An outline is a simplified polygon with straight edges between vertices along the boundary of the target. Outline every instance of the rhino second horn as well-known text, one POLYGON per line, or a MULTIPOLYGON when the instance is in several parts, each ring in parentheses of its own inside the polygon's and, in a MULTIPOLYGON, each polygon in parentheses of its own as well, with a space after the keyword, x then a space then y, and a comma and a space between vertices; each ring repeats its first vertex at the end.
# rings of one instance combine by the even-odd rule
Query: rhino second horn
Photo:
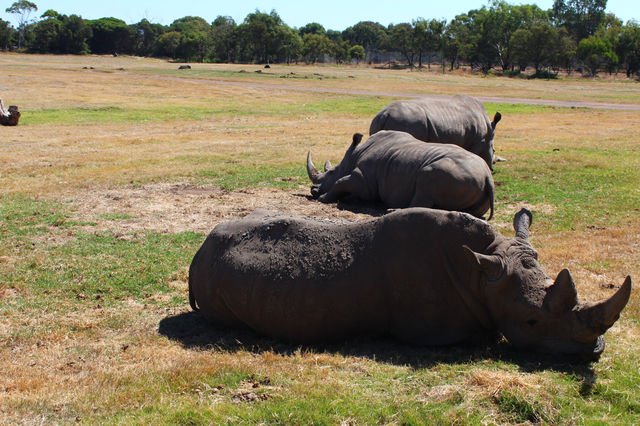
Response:
POLYGON ((561 313, 569 311, 578 304, 578 298, 575 284, 568 269, 563 269, 558 275, 553 285, 547 288, 544 300, 543 305, 547 310, 553 313, 561 313))
POLYGON ((324 165, 324 170, 325 172, 333 168, 333 167, 330 161, 328 160, 327 159, 324 165))
POLYGON ((533 219, 532 214, 528 209, 522 208, 514 217, 513 223, 514 229, 516 232, 516 238, 521 240, 529 244, 529 228, 532 223, 533 219))
POLYGON ((309 150, 307 157, 307 172, 310 179, 314 184, 319 183, 320 183, 320 173, 316 168, 313 163, 311 157, 311 153, 309 150))
POLYGON ((577 313, 579 320, 587 327, 599 334, 603 333, 615 323, 629 300, 632 288, 630 276, 627 276, 621 288, 612 296, 608 299, 591 304, 591 302, 582 306, 577 313))

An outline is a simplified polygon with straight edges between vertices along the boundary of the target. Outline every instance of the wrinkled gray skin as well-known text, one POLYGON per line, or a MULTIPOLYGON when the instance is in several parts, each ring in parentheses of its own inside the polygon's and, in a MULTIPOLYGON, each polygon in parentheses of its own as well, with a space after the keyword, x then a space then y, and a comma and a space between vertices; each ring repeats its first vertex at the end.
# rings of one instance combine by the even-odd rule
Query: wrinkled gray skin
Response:
POLYGON ((621 288, 607 300, 595 303, 579 303, 571 274, 564 268, 554 281, 543 272, 527 236, 531 213, 523 209, 514 218, 516 238, 505 238, 485 222, 464 213, 420 208, 397 210, 380 218, 359 222, 344 222, 304 218, 259 210, 240 220, 222 223, 215 227, 194 257, 189 270, 189 296, 191 307, 216 324, 237 327, 247 327, 265 335, 296 342, 333 341, 360 335, 389 335, 415 345, 444 345, 464 341, 485 332, 500 331, 516 347, 573 355, 585 359, 597 359, 604 349, 603 333, 614 324, 630 297, 631 281, 628 276, 621 288))
POLYGON ((327 161, 324 174, 314 167, 310 151, 307 158, 307 172, 313 184, 310 193, 324 203, 334 202, 340 198, 349 195, 365 200, 380 200, 389 208, 426 207, 467 212, 479 217, 491 209, 489 220, 493 216, 494 194, 494 185, 491 171, 480 158, 454 145, 423 143, 404 131, 380 131, 361 144, 362 134, 354 134, 353 142, 340 163, 334 168, 327 161))
POLYGON ((394 130, 403 131, 411 134, 418 139, 427 142, 453 144, 460 146, 466 150, 474 153, 482 158, 493 171, 494 157, 495 150, 493 144, 495 128, 501 117, 500 112, 496 114, 491 122, 483 105, 475 98, 463 95, 456 95, 451 97, 437 96, 429 96, 408 100, 402 100, 391 103, 381 110, 375 117, 370 126, 370 136, 382 130, 394 130))

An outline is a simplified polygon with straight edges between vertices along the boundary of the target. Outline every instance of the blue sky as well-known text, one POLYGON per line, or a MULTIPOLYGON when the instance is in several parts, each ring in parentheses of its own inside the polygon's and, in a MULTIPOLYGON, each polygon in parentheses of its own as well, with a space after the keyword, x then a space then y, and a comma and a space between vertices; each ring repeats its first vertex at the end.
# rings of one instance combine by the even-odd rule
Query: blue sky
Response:
MULTIPOLYGON (((246 15, 258 9, 264 12, 269 12, 274 8, 288 26, 299 27, 311 22, 318 22, 327 29, 342 30, 360 21, 369 20, 378 22, 386 26, 391 23, 409 22, 416 18, 444 18, 448 20, 459 14, 488 5, 487 0, 444 0, 438 1, 400 0, 384 1, 358 0, 318 0, 309 2, 285 0, 235 0, 222 2, 202 0, 178 2, 163 0, 111 0, 107 1, 63 0, 50 1, 42 0, 32 0, 39 8, 33 17, 38 17, 49 8, 64 14, 78 14, 87 19, 93 19, 112 16, 123 20, 128 23, 135 23, 145 18, 152 22, 168 25, 175 19, 190 15, 201 17, 210 22, 220 15, 230 16, 238 23, 242 22, 246 15)), ((613 13, 625 22, 631 19, 640 20, 640 0, 607 0, 607 12, 613 13)), ((543 9, 552 8, 553 0, 539 0, 535 1, 507 0, 509 4, 536 4, 543 9)), ((15 25, 16 21, 13 16, 4 12, 14 1, 1 1, 0 18, 11 22, 15 25)))

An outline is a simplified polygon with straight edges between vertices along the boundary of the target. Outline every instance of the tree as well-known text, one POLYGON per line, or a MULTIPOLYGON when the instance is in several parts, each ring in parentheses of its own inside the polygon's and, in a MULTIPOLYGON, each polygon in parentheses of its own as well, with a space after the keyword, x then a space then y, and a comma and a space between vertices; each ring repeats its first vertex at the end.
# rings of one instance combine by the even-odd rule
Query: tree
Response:
POLYGON ((394 51, 400 52, 405 58, 409 67, 413 67, 416 54, 417 45, 413 26, 408 23, 401 23, 396 25, 390 24, 387 30, 388 36, 384 47, 394 51))
POLYGON ((361 21, 355 25, 344 30, 342 34, 343 40, 349 41, 353 45, 359 45, 364 47, 366 56, 366 52, 370 52, 377 48, 386 34, 386 28, 377 22, 365 21, 361 21))
POLYGON ((211 23, 211 33, 213 44, 211 54, 211 59, 215 62, 232 62, 236 60, 237 54, 237 36, 236 29, 237 27, 235 21, 230 16, 219 16, 211 23))
POLYGON ((302 27, 298 30, 299 35, 302 37, 306 34, 326 35, 326 30, 321 24, 313 22, 315 23, 309 23, 302 27))
POLYGON ((288 26, 283 24, 277 28, 276 36, 278 48, 277 53, 277 59, 285 62, 289 64, 293 61, 297 61, 303 52, 304 46, 303 40, 299 35, 299 33, 288 26))
POLYGON ((176 31, 168 31, 160 36, 158 40, 159 52, 161 56, 166 56, 170 57, 174 59, 177 58, 177 50, 181 40, 181 34, 176 31))
POLYGON ((172 38, 172 42, 177 41, 177 45, 173 48, 173 58, 180 58, 185 61, 194 61, 203 62, 206 57, 210 56, 213 43, 211 36, 211 26, 203 18, 190 16, 177 19, 167 29, 180 35, 176 38, 172 38))
POLYGON ((469 27, 469 43, 465 46, 464 57, 471 63, 472 67, 477 65, 484 74, 488 73, 499 60, 497 47, 498 43, 498 30, 496 27, 496 20, 489 10, 484 7, 478 10, 473 10, 468 13, 469 19, 467 24, 469 27))
POLYGON ((453 70, 455 65, 459 59, 465 60, 471 57, 471 52, 474 48, 471 37, 470 15, 465 14, 457 15, 447 26, 443 38, 443 56, 450 61, 450 70, 453 70))
POLYGON ((0 19, 0 50, 6 50, 9 48, 12 37, 13 30, 9 23, 9 22, 0 19))
POLYGON ((146 19, 142 19, 141 21, 130 26, 130 32, 132 35, 132 45, 131 49, 134 54, 140 56, 152 56, 157 54, 158 46, 158 39, 163 33, 167 31, 166 27, 160 24, 155 24, 151 23, 146 19))
POLYGON ((49 9, 45 14, 41 15, 46 18, 38 22, 35 26, 33 31, 34 35, 34 39, 29 47, 31 51, 43 53, 61 53, 60 38, 60 32, 62 31, 63 23, 58 19, 59 14, 49 9))
POLYGON ((557 54, 559 33, 556 28, 546 21, 541 21, 526 29, 520 29, 513 33, 510 43, 514 52, 513 58, 519 63, 522 72, 529 64, 534 66, 536 73, 540 72, 542 67, 552 65, 557 54))
POLYGON ((598 36, 591 36, 580 41, 577 50, 577 57, 583 62, 584 66, 588 69, 591 76, 596 76, 598 71, 604 62, 615 59, 611 53, 613 53, 611 43, 605 38, 598 36))
POLYGON ((333 56, 337 64, 345 63, 350 59, 349 55, 349 51, 350 47, 349 43, 345 41, 334 41, 329 38, 331 43, 330 48, 330 55, 333 56))
POLYGON ((442 43, 442 38, 445 27, 445 22, 432 19, 428 21, 420 19, 413 23, 414 31, 414 42, 419 56, 418 60, 419 62, 418 66, 422 68, 423 57, 427 56, 428 67, 430 70, 431 59, 436 53, 441 51, 442 43))
POLYGON ((86 21, 92 30, 92 35, 88 42, 92 53, 100 54, 122 52, 131 53, 131 40, 133 36, 127 24, 123 21, 119 19, 111 17, 109 17, 86 21))
POLYGON ((278 27, 283 26, 283 21, 274 9, 268 14, 256 10, 256 12, 249 14, 238 28, 238 33, 240 38, 240 42, 244 44, 242 54, 246 59, 263 63, 272 60, 277 57, 280 46, 278 46, 278 27))
POLYGON ((634 74, 640 72, 640 25, 636 21, 631 21, 621 28, 617 44, 615 48, 616 52, 619 57, 621 65, 625 67, 627 77, 630 77, 634 74))
POLYGON ((26 27, 30 21, 29 17, 31 13, 37 11, 38 9, 36 4, 32 2, 25 0, 21 0, 13 3, 10 7, 5 10, 7 13, 14 14, 18 16, 18 30, 19 32, 18 49, 22 48, 22 43, 24 39, 24 34, 26 27))
POLYGON ((513 60, 516 51, 511 46, 512 37, 515 32, 521 29, 529 29, 536 23, 548 20, 547 14, 535 5, 511 5, 501 0, 493 0, 492 4, 488 11, 491 28, 495 31, 494 38, 495 48, 503 72, 514 68, 513 60))
POLYGON ((88 41, 92 36, 92 30, 88 23, 83 18, 78 15, 73 14, 69 16, 62 15, 58 18, 62 23, 58 44, 62 53, 83 54, 89 51, 88 41))
POLYGON ((312 64, 316 63, 323 54, 329 54, 331 51, 331 42, 326 35, 323 35, 311 33, 307 33, 302 38, 304 47, 303 48, 303 53, 307 62, 312 64))
POLYGON ((349 50, 349 56, 351 59, 355 59, 358 65, 360 61, 365 59, 365 50, 363 46, 359 45, 353 45, 349 50))
POLYGON ((552 15, 557 25, 566 27, 570 35, 578 42, 590 36, 595 34, 600 24, 604 19, 607 0, 554 0, 552 11, 552 15))
POLYGON ((335 43, 339 43, 343 42, 342 33, 341 31, 332 30, 328 30, 327 29, 326 34, 329 39, 335 43))

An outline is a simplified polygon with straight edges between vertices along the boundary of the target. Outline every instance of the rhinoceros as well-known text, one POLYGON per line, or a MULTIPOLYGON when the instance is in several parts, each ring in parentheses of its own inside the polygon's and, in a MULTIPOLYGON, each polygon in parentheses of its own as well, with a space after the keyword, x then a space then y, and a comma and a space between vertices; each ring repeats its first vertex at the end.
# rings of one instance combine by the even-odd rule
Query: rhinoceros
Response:
POLYGON ((422 208, 410 208, 395 211, 381 217, 358 222, 333 221, 300 217, 259 210, 241 219, 222 223, 214 228, 195 255, 189 269, 189 299, 191 307, 217 325, 248 328, 268 336, 293 342, 305 343, 341 340, 355 336, 387 335, 414 345, 445 345, 464 341, 483 334, 501 332, 513 346, 576 356, 596 360, 604 349, 603 333, 615 323, 630 297, 631 280, 628 276, 619 290, 608 299, 594 303, 578 301, 576 287, 568 270, 563 269, 554 281, 545 274, 529 241, 530 212, 523 209, 514 216, 515 238, 505 238, 484 221, 465 213, 422 208))
POLYGON ((391 103, 382 109, 374 118, 370 126, 370 136, 382 130, 395 130, 408 132, 418 139, 426 142, 452 144, 457 145, 480 156, 493 171, 494 156, 495 150, 493 144, 495 128, 502 116, 498 111, 491 122, 484 107, 476 98, 463 95, 453 96, 427 96, 409 100, 402 100, 391 103))
POLYGON ((344 196, 351 195, 363 200, 379 200, 390 208, 427 207, 468 212, 479 218, 490 209, 489 221, 493 215, 494 199, 494 185, 491 171, 480 158, 455 145, 425 143, 404 132, 394 131, 381 131, 371 136, 368 140, 361 144, 362 134, 353 134, 353 141, 340 163, 335 168, 327 161, 324 174, 317 170, 311 158, 311 151, 307 156, 307 171, 312 184, 311 195, 326 203, 334 202, 344 196))

